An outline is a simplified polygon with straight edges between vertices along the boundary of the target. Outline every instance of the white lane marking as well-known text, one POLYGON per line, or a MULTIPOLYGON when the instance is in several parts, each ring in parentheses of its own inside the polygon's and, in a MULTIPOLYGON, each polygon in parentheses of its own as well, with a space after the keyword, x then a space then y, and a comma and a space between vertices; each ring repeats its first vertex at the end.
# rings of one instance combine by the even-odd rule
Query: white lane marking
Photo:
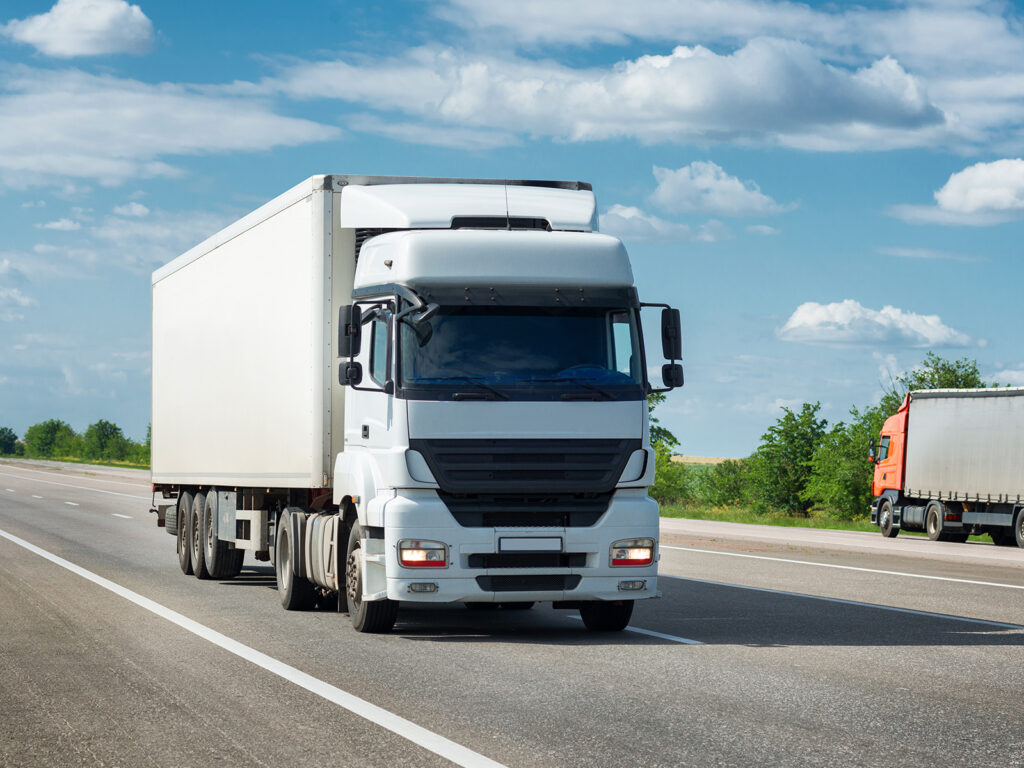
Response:
POLYGON ((64 503, 65 505, 74 506, 80 506, 79 503, 69 501, 65 501, 64 503))
POLYGON ((223 649, 404 738, 458 765, 467 768, 506 768, 503 765, 380 707, 329 684, 222 634, 154 601, 0 529, 0 536, 47 560, 68 570, 223 649))
POLYGON ((13 489, 7 488, 6 491, 14 493, 15 492, 17 492, 13 489))
MULTIPOLYGON (((700 645, 705 643, 700 641, 667 634, 641 628, 630 626, 626 626, 625 631, 642 634, 679 643, 691 645, 700 645)), ((570 616, 570 618, 582 621, 582 618, 577 616, 570 616)))
POLYGON ((1024 626, 1020 625, 932 612, 885 605, 810 594, 721 582, 689 577, 680 577, 659 573, 659 578, 666 578, 764 593, 809 599, 886 611, 983 625, 1006 629, 1019 630, 1024 630, 1024 626))
POLYGON ((32 497, 33 498, 38 499, 42 499, 45 497, 41 497, 43 496, 33 494, 32 497))
POLYGON ((112 515, 113 516, 125 519, 133 519, 133 517, 129 515, 126 515, 118 513, 111 513, 112 515))
MULTIPOLYGON (((30 472, 67 477, 67 474, 63 474, 59 471, 34 469, 26 467, 8 464, 5 462, 0 462, 0 464, 19 471, 30 472)), ((94 473, 90 473, 90 479, 109 484, 115 484, 133 486, 137 487, 140 486, 144 487, 149 484, 142 482, 129 482, 104 479, 94 473)), ((74 466, 88 467, 96 465, 83 464, 74 466)))
POLYGON ((84 486, 26 477, 5 472, 0 472, 0 476, 6 476, 13 477, 30 482, 41 483, 73 488, 104 494, 112 495, 135 499, 140 499, 146 501, 152 501, 150 496, 143 497, 84 486))
POLYGON ((910 573, 851 566, 756 555, 677 546, 661 545, 659 549, 665 549, 696 552, 700 553, 780 562, 792 564, 856 571, 884 575, 890 575, 967 584, 1024 590, 1024 585, 1010 584, 910 573))

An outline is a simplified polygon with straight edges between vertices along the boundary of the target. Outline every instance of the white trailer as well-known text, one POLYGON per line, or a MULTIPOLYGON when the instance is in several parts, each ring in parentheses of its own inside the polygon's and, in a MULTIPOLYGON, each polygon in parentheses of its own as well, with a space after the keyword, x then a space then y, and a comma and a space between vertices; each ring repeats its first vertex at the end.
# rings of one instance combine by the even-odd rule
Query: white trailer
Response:
MULTIPOLYGON (((647 435, 648 380, 638 300, 626 251, 616 238, 597 233, 596 203, 589 185, 577 182, 429 179, 328 175, 308 179, 153 273, 153 399, 152 476, 159 520, 176 538, 181 569, 202 578, 230 578, 240 571, 245 550, 274 564, 283 605, 291 610, 336 600, 360 631, 388 631, 401 601, 527 607, 538 600, 578 609, 590 629, 620 629, 628 623, 634 600, 657 596, 658 507, 648 494, 655 463, 647 435)), ((663 389, 681 385, 679 313, 662 304, 663 389)))

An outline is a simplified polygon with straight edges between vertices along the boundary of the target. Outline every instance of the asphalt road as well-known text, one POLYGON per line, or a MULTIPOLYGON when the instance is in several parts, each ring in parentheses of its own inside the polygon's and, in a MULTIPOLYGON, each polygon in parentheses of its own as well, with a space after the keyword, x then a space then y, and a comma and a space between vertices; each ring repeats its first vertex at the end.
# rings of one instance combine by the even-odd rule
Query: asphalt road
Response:
POLYGON ((280 609, 271 568, 249 561, 236 581, 201 582, 178 571, 173 538, 154 525, 146 474, 84 467, 0 463, 0 764, 7 766, 409 765, 606 766, 1024 766, 1024 551, 981 545, 953 545, 830 532, 773 531, 666 520, 662 530, 661 599, 638 604, 630 630, 607 636, 587 633, 573 611, 473 612, 457 607, 431 611, 403 608, 392 635, 359 635, 342 615, 322 610, 293 614, 280 609))

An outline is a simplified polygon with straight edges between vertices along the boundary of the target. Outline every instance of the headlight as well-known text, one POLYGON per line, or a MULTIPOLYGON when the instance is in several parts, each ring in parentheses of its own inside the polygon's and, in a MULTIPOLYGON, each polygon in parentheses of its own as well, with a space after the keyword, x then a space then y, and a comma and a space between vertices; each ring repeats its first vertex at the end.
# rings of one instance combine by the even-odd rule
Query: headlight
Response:
POLYGON ((650 565, 654 559, 654 540, 650 538, 619 540, 612 544, 610 551, 610 559, 612 567, 630 566, 634 567, 650 565))
POLYGON ((413 540, 401 540, 398 545, 398 551, 400 564, 405 567, 416 568, 447 568, 447 546, 443 543, 435 541, 413 540))

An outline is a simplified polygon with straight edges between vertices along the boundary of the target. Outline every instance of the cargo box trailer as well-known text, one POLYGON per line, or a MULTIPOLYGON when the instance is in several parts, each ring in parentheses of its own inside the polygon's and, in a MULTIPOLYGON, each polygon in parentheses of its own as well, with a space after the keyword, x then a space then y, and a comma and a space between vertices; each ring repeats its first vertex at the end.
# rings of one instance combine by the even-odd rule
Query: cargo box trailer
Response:
POLYGON ((620 240, 598 232, 596 201, 589 185, 581 182, 439 179, 322 175, 308 179, 164 266, 152 277, 152 478, 157 519, 176 539, 180 570, 203 579, 237 576, 245 553, 273 565, 283 606, 289 610, 336 602, 359 631, 388 631, 404 602, 524 608, 539 600, 579 610, 588 629, 613 630, 627 626, 635 600, 657 597, 658 507, 646 492, 653 479, 646 396, 683 385, 679 311, 639 302, 627 254, 620 240), (641 326, 641 306, 660 313, 660 381, 651 385, 641 326))
POLYGON ((932 540, 965 541, 969 535, 987 533, 997 545, 1024 547, 1024 395, 1024 388, 923 390, 909 392, 897 413, 885 420, 877 448, 871 445, 870 456, 874 464, 871 519, 886 537, 895 537, 900 530, 926 531, 932 540))

